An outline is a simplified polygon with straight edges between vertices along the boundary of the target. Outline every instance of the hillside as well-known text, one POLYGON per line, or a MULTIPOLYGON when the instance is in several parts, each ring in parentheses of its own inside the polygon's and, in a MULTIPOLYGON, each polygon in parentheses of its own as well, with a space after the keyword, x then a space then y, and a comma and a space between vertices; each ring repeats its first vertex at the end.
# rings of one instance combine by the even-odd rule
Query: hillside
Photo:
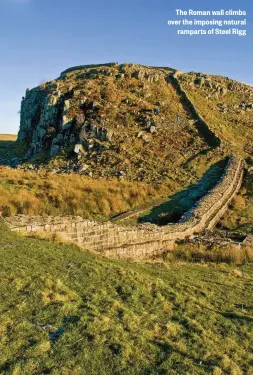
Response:
MULTIPOLYGON (((19 214, 80 214, 88 218, 106 218, 132 209, 141 208, 141 220, 162 223, 175 220, 218 181, 227 156, 235 152, 252 164, 253 125, 252 114, 253 87, 226 78, 199 73, 183 73, 170 68, 158 68, 139 65, 110 63, 110 64, 83 66, 67 69, 58 78, 27 91, 21 106, 21 121, 17 143, 11 142, 14 138, 4 136, 0 142, 0 162, 25 170, 40 171, 39 176, 16 171, 0 171, 3 194, 1 200, 2 215, 19 214), (126 182, 121 198, 118 194, 117 202, 110 197, 117 190, 104 189, 108 180, 110 185, 116 184, 113 179, 126 182), (70 178, 55 178, 46 172, 70 174, 70 178), (38 180, 47 178, 52 182, 43 187, 38 180), (89 178, 95 179, 101 187, 98 192, 89 178), (81 188, 82 184, 88 185, 91 192, 81 188), (61 183, 68 187, 64 192, 60 190, 61 183), (73 172, 82 175, 80 178, 72 176, 73 172), (141 188, 139 182, 145 183, 141 188), (158 208, 153 210, 154 203, 158 208)), ((242 228, 245 233, 246 225, 240 225, 234 214, 234 219, 237 223, 230 224, 223 221, 224 227, 242 228)), ((248 207, 241 207, 240 215, 250 216, 248 207)), ((251 207, 251 187, 246 193, 247 201, 251 207)), ((251 174, 248 175, 246 185, 251 185, 251 174)))
POLYGON ((237 266, 221 264, 189 264, 161 262, 157 263, 131 263, 109 260, 84 252, 73 246, 59 244, 31 238, 23 238, 11 232, 0 222, 1 277, 0 290, 1 295, 0 306, 0 370, 1 374, 28 375, 32 374, 119 375, 166 375, 205 374, 252 375, 253 301, 252 297, 253 269, 251 265, 237 266))
POLYGON ((66 69, 58 78, 27 91, 21 105, 21 120, 17 143, 12 135, 0 135, 0 218, 0 257, 0 375, 50 374, 55 375, 252 375, 253 313, 253 251, 248 234, 253 234, 253 157, 252 87, 221 77, 198 73, 184 73, 168 68, 111 63, 66 69), (107 259, 101 255, 122 259, 107 259))
POLYGON ((213 131, 216 131, 219 136, 228 146, 230 150, 252 157, 253 153, 253 86, 242 84, 226 77, 216 76, 211 76, 206 74, 196 73, 190 73, 179 76, 183 86, 187 91, 192 101, 200 111, 213 131))
POLYGON ((234 201, 230 208, 226 213, 222 219, 220 225, 223 229, 237 231, 243 233, 253 233, 253 172, 251 169, 245 176, 243 185, 241 189, 240 193, 234 201))
POLYGON ((144 181, 157 184, 167 180, 174 186, 183 186, 187 182, 195 182, 214 162, 219 160, 232 151, 248 156, 252 156, 250 145, 252 141, 252 88, 225 78, 198 74, 180 74, 178 78, 192 98, 197 108, 207 121, 213 131, 223 141, 221 147, 213 142, 209 134, 205 134, 204 123, 200 124, 171 77, 176 73, 174 69, 149 67, 135 64, 112 64, 77 67, 66 70, 58 78, 27 91, 21 106, 21 124, 18 138, 19 150, 25 146, 27 151, 25 156, 30 166, 43 165, 43 169, 53 170, 55 172, 76 172, 98 178, 116 177, 122 179, 144 181), (247 131, 241 131, 242 125, 247 131))
POLYGON ((188 147, 187 157, 191 158, 199 150, 207 149, 192 122, 187 120, 187 116, 175 90, 165 80, 169 71, 142 67, 143 71, 139 70, 139 66, 131 65, 85 68, 80 70, 68 71, 62 74, 60 78, 28 92, 21 108, 21 125, 19 135, 19 140, 29 140, 29 157, 38 154, 41 150, 49 152, 51 156, 59 154, 55 161, 51 163, 51 168, 73 170, 96 177, 119 177, 131 180, 144 180, 148 182, 158 182, 167 178, 174 184, 188 178, 187 173, 176 168, 185 160, 182 151, 188 147), (180 113, 181 117, 180 121, 176 122, 176 116, 180 113), (168 171, 175 171, 173 176, 168 171), (71 159, 71 166, 67 161, 71 159))
POLYGON ((161 200, 166 200, 168 195, 173 191, 170 184, 166 184, 155 187, 146 183, 142 182, 120 181, 116 179, 105 180, 105 179, 96 180, 89 177, 76 174, 58 175, 51 174, 44 172, 36 173, 33 171, 25 171, 0 167, 0 216, 11 216, 20 214, 35 215, 79 215, 91 219, 104 220, 118 213, 123 212, 148 203, 153 204, 161 200))

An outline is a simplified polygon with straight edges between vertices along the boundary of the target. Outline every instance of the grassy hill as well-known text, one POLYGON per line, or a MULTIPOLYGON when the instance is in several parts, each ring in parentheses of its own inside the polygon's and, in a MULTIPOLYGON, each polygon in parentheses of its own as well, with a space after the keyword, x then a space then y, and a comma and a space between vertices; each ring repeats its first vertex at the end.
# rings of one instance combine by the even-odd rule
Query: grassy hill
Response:
MULTIPOLYGON (((174 73, 174 69, 149 67, 135 64, 112 65, 80 67, 62 73, 60 77, 28 91, 21 107, 21 125, 19 135, 19 142, 27 142, 29 162, 49 170, 80 173, 98 178, 119 177, 123 179, 143 181, 154 184, 169 181, 173 184, 183 185, 191 178, 199 178, 211 164, 223 158, 231 149, 223 150, 210 146, 197 126, 195 117, 170 79, 170 75, 174 73)), ((251 93, 246 85, 239 86, 247 98, 251 93)), ((229 126, 225 124, 228 140, 233 134, 229 126)), ((232 93, 221 97, 230 104, 232 93)), ((239 97, 234 99, 237 103, 239 97)), ((183 75, 185 80, 188 75, 183 75)), ((219 101, 220 97, 213 100, 219 101)))
POLYGON ((243 233, 253 233, 253 171, 245 173, 244 182, 239 195, 235 198, 230 208, 226 213, 220 222, 220 226, 226 229, 231 230, 237 231, 243 233))
POLYGON ((0 254, 1 258, 0 277, 0 373, 18 375, 44 374, 117 375, 160 375, 211 374, 252 375, 253 315, 253 265, 238 266, 219 264, 151 263, 131 263, 109 260, 84 252, 71 245, 63 245, 42 240, 22 237, 10 232, 0 222, 0 254))
MULTIPOLYGON (((130 209, 148 206, 154 202, 161 203, 161 216, 166 199, 184 190, 186 195, 198 184, 200 179, 233 151, 252 161, 253 128, 252 117, 253 106, 252 102, 253 92, 252 87, 227 78, 199 73, 182 74, 177 77, 188 94, 192 102, 207 122, 210 129, 223 140, 221 147, 210 145, 189 106, 171 78, 175 70, 168 68, 157 68, 134 64, 111 64, 82 66, 66 70, 58 78, 27 91, 21 107, 21 124, 17 143, 9 143, 14 138, 0 138, 0 163, 8 164, 8 158, 12 160, 10 164, 16 166, 26 153, 27 160, 20 169, 40 171, 41 180, 47 178, 51 181, 46 190, 38 182, 36 176, 15 172, 1 172, 2 205, 6 207, 4 212, 21 213, 36 213, 40 210, 44 213, 78 213, 90 218, 107 217, 130 209), (128 197, 118 199, 118 208, 105 191, 90 193, 78 188, 74 189, 75 182, 79 187, 81 182, 90 185, 90 176, 102 186, 114 179, 126 181, 127 189, 132 189, 131 204, 128 197), (82 174, 83 178, 59 178, 58 173, 82 174), (148 184, 153 193, 147 193, 147 186, 138 194, 139 181, 148 184), (79 199, 95 201, 94 205, 79 206, 79 199), (62 182, 68 186, 66 193, 60 186, 62 182), (19 200, 26 200, 25 204, 17 205, 19 200), (55 177, 49 177, 46 172, 53 172, 55 177), (17 192, 13 198, 13 191, 17 192)), ((216 175, 207 187, 216 182, 216 175)))
MULTIPOLYGON (((175 220, 217 182, 223 170, 227 155, 232 152, 242 155, 247 161, 249 168, 245 175, 243 187, 220 222, 219 227, 244 233, 253 233, 253 177, 251 169, 253 152, 252 87, 221 77, 197 73, 178 75, 179 81, 213 132, 222 140, 221 147, 211 144, 181 93, 171 78, 174 69, 148 67, 134 64, 108 65, 80 67, 63 72, 60 77, 27 92, 21 108, 21 124, 18 143, 12 135, 0 135, 0 164, 19 166, 20 170, 0 166, 0 217, 18 214, 39 215, 80 215, 90 219, 105 220, 118 213, 142 207, 142 220, 163 224, 175 220)), ((252 249, 246 249, 247 256, 238 254, 238 248, 207 247, 203 245, 180 244, 174 253, 167 258, 134 263, 106 259, 81 250, 73 245, 51 242, 44 239, 23 237, 11 232, 0 222, 0 375, 46 374, 64 375, 253 375, 253 265, 244 261, 252 259, 252 249), (179 259, 193 260, 199 257, 209 259, 212 263, 186 263, 179 259)))

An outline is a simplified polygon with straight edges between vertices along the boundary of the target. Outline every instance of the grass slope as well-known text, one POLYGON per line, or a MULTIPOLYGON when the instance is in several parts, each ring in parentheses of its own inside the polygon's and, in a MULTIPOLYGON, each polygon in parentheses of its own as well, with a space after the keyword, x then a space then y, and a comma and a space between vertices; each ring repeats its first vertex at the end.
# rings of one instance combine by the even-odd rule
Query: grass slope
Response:
POLYGON ((253 267, 248 265, 236 269, 229 265, 165 264, 141 264, 108 260, 79 250, 75 246, 51 243, 44 240, 24 238, 10 232, 0 222, 0 373, 16 375, 37 374, 112 375, 160 375, 211 374, 252 375, 253 355, 252 349, 253 341, 253 267))
POLYGON ((40 215, 80 215, 89 219, 105 219, 114 214, 126 211, 137 206, 148 203, 152 204, 153 201, 165 197, 175 191, 175 187, 169 182, 159 186, 151 186, 146 183, 121 181, 115 179, 107 180, 103 179, 97 180, 88 177, 77 175, 59 175, 44 173, 37 173, 4 168, 0 168, 0 215, 5 216, 11 216, 17 214, 40 215))
POLYGON ((165 180, 163 184, 148 184, 144 182, 117 180, 119 179, 101 179, 97 180, 89 177, 76 174, 57 175, 45 172, 39 172, 25 171, 0 167, 0 216, 10 216, 18 214, 39 215, 80 215, 89 219, 106 219, 113 215, 131 210, 138 207, 144 209, 158 204, 159 208, 152 213, 152 218, 163 224, 173 219, 173 215, 180 216, 199 198, 216 183, 222 172, 225 165, 225 160, 213 165, 199 180, 192 176, 184 185, 165 180), (165 218, 163 212, 168 213, 165 218), (178 192, 184 188, 184 192, 178 192), (164 204, 167 200, 169 204, 164 204))
POLYGON ((188 73, 181 77, 182 83, 188 93, 193 103, 205 119, 213 131, 217 133, 226 144, 226 146, 229 150, 240 154, 243 156, 253 156, 253 129, 252 112, 253 108, 252 103, 253 90, 252 86, 240 83, 226 77, 210 75, 205 75, 206 82, 203 86, 192 84, 193 80, 197 77, 196 73, 188 73), (222 95, 215 94, 206 84, 209 83, 225 88, 226 92, 222 95), (244 105, 249 105, 250 108, 245 108, 244 105), (235 86, 234 90, 231 86, 235 86))

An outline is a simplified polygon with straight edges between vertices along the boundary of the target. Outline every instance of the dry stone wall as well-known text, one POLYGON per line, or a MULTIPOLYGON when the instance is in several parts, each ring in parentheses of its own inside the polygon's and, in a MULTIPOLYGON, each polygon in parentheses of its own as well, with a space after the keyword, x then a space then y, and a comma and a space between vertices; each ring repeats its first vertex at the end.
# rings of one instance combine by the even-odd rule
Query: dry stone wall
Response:
POLYGON ((200 232, 215 225, 241 186, 243 175, 243 161, 236 156, 232 156, 229 161, 225 171, 219 183, 188 212, 186 213, 179 223, 160 227, 150 224, 144 224, 133 227, 129 226, 117 225, 110 222, 104 223, 99 223, 78 217, 37 217, 19 216, 5 219, 6 222, 13 231, 22 232, 35 232, 39 231, 57 233, 67 240, 70 240, 85 249, 100 253, 106 256, 119 258, 132 259, 144 258, 149 256, 161 254, 173 249, 175 242, 180 239, 181 240, 200 232))
POLYGON ((183 99, 186 103, 191 113, 194 115, 198 122, 196 125, 200 134, 201 134, 207 143, 208 144, 212 147, 220 147, 221 145, 221 141, 219 136, 212 131, 202 116, 192 102, 188 94, 184 89, 181 84, 179 78, 183 73, 181 71, 177 71, 173 74, 169 74, 168 78, 179 92, 183 99))

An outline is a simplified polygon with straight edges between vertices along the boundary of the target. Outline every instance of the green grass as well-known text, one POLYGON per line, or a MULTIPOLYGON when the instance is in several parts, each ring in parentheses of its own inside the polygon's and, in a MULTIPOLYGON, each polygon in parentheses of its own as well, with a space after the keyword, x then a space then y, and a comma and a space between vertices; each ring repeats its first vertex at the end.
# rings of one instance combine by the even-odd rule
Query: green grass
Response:
POLYGON ((12 158, 19 158, 24 156, 27 151, 28 146, 26 142, 16 142, 17 138, 17 135, 9 134, 0 134, 0 165, 2 161, 2 160, 6 159, 8 160, 12 158))
POLYGON ((252 156, 253 132, 252 110, 244 111, 239 107, 242 102, 251 103, 252 101, 252 87, 232 80, 226 77, 210 75, 208 77, 212 83, 228 88, 230 84, 235 84, 240 88, 236 91, 231 91, 230 88, 224 96, 214 94, 213 90, 205 86, 189 85, 196 77, 196 73, 190 73, 182 76, 182 82, 183 86, 189 95, 193 103, 207 122, 212 131, 215 131, 220 138, 226 143, 226 147, 232 152, 239 153, 243 156, 252 156), (219 111, 219 106, 225 104, 228 110, 224 112, 219 111), (236 105, 240 108, 236 110, 232 107, 236 105))
POLYGON ((229 374, 252 375, 253 357, 252 347, 253 343, 253 265, 237 266, 207 264, 131 263, 107 259, 79 250, 76 246, 53 243, 43 240, 20 237, 10 232, 0 222, 0 374, 29 374, 132 375, 229 374))

